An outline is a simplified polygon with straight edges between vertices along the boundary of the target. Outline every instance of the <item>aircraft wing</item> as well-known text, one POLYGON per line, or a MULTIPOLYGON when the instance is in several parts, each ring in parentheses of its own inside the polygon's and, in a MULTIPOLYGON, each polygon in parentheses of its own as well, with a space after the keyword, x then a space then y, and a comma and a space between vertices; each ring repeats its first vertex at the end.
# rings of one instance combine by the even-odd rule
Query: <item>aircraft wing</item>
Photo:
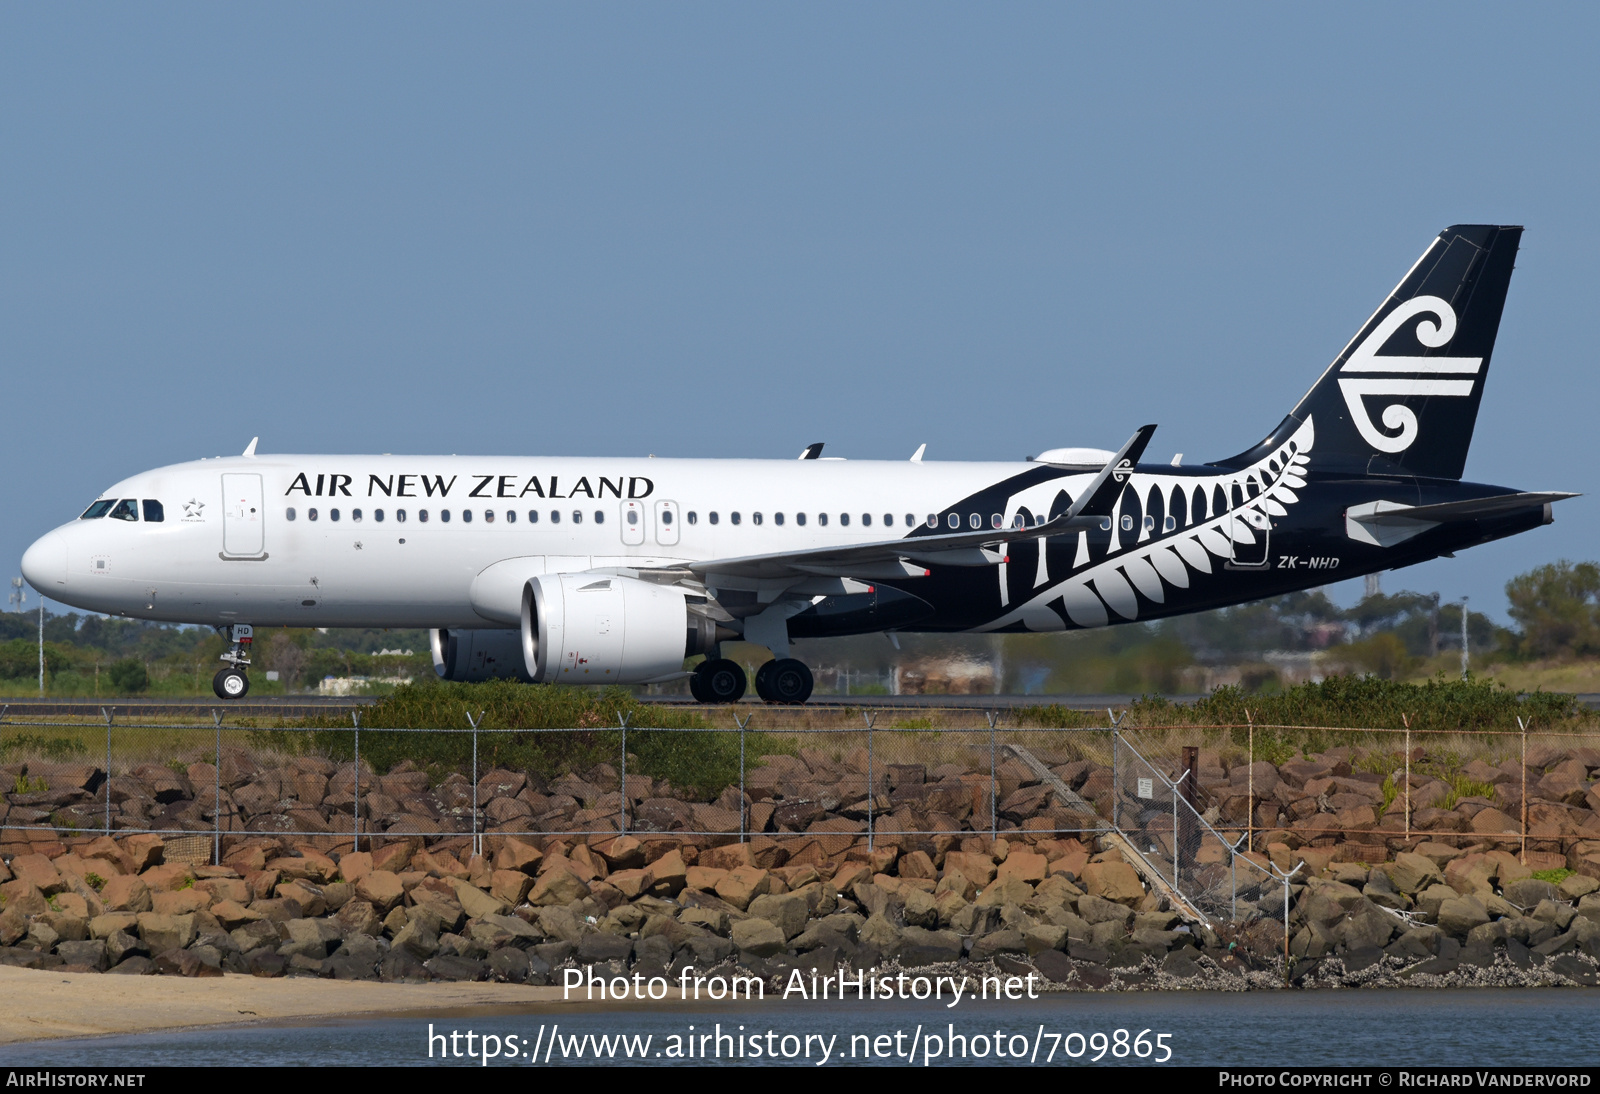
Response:
POLYGON ((1004 560, 989 549, 1003 542, 1043 538, 1104 524, 1156 427, 1148 424, 1140 428, 1104 466, 1066 513, 1042 524, 1026 527, 994 528, 786 552, 693 562, 686 569, 702 577, 712 574, 759 580, 814 576, 843 577, 871 580, 924 576, 927 566, 988 566, 1004 560))
POLYGON ((990 566, 1002 560, 986 550, 1003 542, 1041 538, 1098 525, 1102 518, 1095 516, 1062 516, 1042 524, 1024 528, 990 529, 692 562, 685 568, 701 576, 711 573, 754 579, 811 576, 882 578, 922 576, 929 565, 990 566))

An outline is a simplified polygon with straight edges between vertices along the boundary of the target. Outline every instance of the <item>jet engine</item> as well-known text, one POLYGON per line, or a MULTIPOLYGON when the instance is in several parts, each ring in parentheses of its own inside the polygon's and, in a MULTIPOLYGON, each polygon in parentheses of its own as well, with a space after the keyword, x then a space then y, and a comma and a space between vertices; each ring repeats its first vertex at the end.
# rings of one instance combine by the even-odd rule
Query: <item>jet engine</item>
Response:
POLYGON ((681 672, 684 658, 709 651, 720 638, 729 635, 709 619, 689 609, 685 590, 626 577, 581 573, 563 573, 530 578, 524 586, 521 615, 521 652, 526 676, 538 682, 581 684, 631 684, 669 678, 681 672))
POLYGON ((520 632, 516 630, 435 629, 430 632, 435 672, 444 679, 457 682, 472 682, 490 679, 519 679, 527 682, 529 678, 524 667, 520 632))

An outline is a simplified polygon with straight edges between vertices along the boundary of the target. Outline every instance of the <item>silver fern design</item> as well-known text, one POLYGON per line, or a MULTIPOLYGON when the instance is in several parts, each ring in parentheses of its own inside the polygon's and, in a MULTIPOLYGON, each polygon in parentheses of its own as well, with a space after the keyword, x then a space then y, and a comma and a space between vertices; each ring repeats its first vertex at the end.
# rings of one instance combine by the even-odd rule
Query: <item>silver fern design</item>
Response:
MULTIPOLYGON (((1308 418, 1276 451, 1240 471, 1223 476, 1134 475, 1133 482, 1142 501, 1139 519, 1123 513, 1121 500, 1112 514, 1111 542, 1103 558, 1091 560, 1088 533, 1080 533, 1072 576, 1050 584, 1041 557, 1041 589, 980 630, 1000 630, 1020 622, 1030 631, 1060 631, 1064 625, 1087 629, 1139 618, 1139 594, 1156 603, 1164 603, 1168 586, 1186 590, 1232 560, 1251 557, 1257 566, 1267 564, 1264 537, 1268 536, 1273 518, 1285 516, 1298 499, 1315 436, 1313 420, 1308 418), (1149 516, 1152 512, 1172 513, 1180 507, 1187 513, 1185 526, 1167 528, 1149 516), (1174 497, 1181 492, 1185 502, 1174 505, 1174 497), (1203 499, 1202 510, 1191 499, 1203 499)), ((1007 578, 1002 566, 1001 583, 1003 608, 1007 578)))

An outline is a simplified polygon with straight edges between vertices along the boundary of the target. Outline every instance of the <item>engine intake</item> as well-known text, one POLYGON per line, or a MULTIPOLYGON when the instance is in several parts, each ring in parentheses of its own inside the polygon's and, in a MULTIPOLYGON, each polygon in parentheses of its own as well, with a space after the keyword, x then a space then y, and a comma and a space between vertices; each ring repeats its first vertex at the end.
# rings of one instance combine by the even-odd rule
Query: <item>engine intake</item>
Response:
POLYGON ((684 658, 708 651, 722 635, 715 622, 689 610, 685 590, 626 577, 568 572, 529 579, 523 590, 520 638, 524 672, 536 682, 583 684, 632 684, 669 678, 681 672, 684 658))

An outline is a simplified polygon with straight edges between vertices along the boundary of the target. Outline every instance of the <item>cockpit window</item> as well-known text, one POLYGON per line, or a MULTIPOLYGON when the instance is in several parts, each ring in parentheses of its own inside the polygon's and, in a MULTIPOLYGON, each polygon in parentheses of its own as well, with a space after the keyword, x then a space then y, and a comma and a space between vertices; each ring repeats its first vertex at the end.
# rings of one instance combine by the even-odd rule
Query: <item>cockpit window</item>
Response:
POLYGON ((102 499, 95 502, 81 515, 80 519, 94 519, 103 518, 116 503, 116 499, 102 499))
POLYGON ((137 503, 135 499, 125 499, 118 502, 108 515, 113 518, 129 521, 138 521, 137 503))
POLYGON ((164 509, 162 504, 159 500, 145 499, 142 501, 143 513, 143 519, 147 522, 164 522, 164 509))

